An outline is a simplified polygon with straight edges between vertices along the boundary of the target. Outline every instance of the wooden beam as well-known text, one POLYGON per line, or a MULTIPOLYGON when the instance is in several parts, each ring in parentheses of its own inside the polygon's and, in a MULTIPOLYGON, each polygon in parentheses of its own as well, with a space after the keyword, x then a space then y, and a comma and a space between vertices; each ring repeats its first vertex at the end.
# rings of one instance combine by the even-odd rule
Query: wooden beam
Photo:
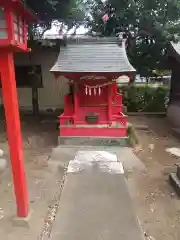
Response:
POLYGON ((109 122, 111 125, 112 121, 112 85, 110 85, 112 84, 108 85, 108 114, 109 122))

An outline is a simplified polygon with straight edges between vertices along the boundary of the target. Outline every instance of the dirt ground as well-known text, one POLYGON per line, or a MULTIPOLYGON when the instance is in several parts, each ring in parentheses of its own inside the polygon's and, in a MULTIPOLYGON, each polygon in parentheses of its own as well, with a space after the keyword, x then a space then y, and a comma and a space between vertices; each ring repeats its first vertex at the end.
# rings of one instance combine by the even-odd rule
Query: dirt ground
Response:
POLYGON ((20 227, 14 226, 13 218, 16 213, 16 208, 11 172, 10 161, 8 151, 7 137, 6 136, 4 121, 1 121, 0 128, 0 148, 5 152, 5 157, 8 161, 8 166, 5 171, 0 173, 0 239, 8 240, 20 240, 45 239, 48 222, 44 222, 49 218, 53 218, 54 214, 54 207, 57 203, 59 195, 61 182, 64 174, 64 169, 58 168, 49 163, 51 152, 53 147, 57 146, 57 138, 58 134, 56 122, 50 118, 42 118, 34 119, 29 116, 22 118, 22 130, 24 153, 24 157, 27 180, 28 185, 30 214, 29 227, 20 227), (45 224, 46 228, 43 228, 45 224))
MULTIPOLYGON (((57 135, 58 137, 57 124, 53 118, 42 118, 34 119, 28 116, 22 118, 22 129, 24 152, 24 156, 28 186, 31 215, 28 228, 14 227, 12 219, 16 213, 16 206, 13 193, 13 188, 7 140, 4 122, 1 120, 0 129, 0 147, 5 153, 5 157, 8 161, 8 166, 5 171, 0 173, 0 238, 6 240, 30 240, 34 239, 43 240, 49 239, 46 230, 48 226, 48 220, 52 220, 55 214, 54 212, 59 200, 60 192, 60 187, 62 183, 65 169, 49 164, 49 161, 52 149, 57 145, 57 135)), ((137 130, 140 139, 141 147, 135 150, 135 152, 145 166, 145 170, 135 170, 127 174, 130 193, 134 201, 136 211, 147 240, 180 240, 180 201, 169 184, 168 181, 168 174, 175 170, 175 163, 180 162, 179 160, 165 152, 165 149, 169 147, 179 147, 180 144, 178 140, 171 136, 171 129, 165 118, 141 117, 129 117, 129 121, 135 125, 147 125, 150 130, 137 130)))
POLYGON ((134 200, 136 211, 146 237, 149 240, 180 240, 180 199, 178 198, 169 184, 168 179, 169 173, 175 171, 175 164, 180 162, 180 160, 166 153, 166 148, 171 147, 180 147, 180 142, 171 135, 171 128, 165 118, 161 117, 157 118, 151 117, 139 117, 129 117, 130 122, 135 125, 147 125, 150 130, 136 130, 140 140, 141 147, 136 150, 136 154, 146 167, 146 170, 142 172, 133 172, 128 174, 128 181, 131 194, 134 200))

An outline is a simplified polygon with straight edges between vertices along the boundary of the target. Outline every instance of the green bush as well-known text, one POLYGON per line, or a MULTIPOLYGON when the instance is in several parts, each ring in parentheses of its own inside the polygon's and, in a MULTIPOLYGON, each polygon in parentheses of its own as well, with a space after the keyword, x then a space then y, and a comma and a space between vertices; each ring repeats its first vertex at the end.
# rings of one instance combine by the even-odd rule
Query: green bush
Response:
POLYGON ((165 112, 167 106, 166 106, 169 94, 169 90, 167 86, 153 87, 153 85, 137 85, 133 84, 135 85, 123 86, 119 86, 119 91, 122 93, 123 97, 123 103, 127 108, 127 112, 165 112))

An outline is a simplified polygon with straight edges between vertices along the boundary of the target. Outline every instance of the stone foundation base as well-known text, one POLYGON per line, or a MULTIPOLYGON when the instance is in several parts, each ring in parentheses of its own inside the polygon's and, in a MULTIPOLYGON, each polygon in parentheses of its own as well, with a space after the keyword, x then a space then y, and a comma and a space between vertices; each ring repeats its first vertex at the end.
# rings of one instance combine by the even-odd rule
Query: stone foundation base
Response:
POLYGON ((171 185, 174 189, 179 197, 180 197, 180 180, 178 178, 176 173, 171 173, 169 176, 169 180, 171 185))
POLYGON ((167 116, 172 125, 176 128, 180 128, 180 105, 170 104, 167 110, 167 116))
POLYGON ((127 141, 127 137, 118 137, 120 138, 114 137, 63 137, 59 136, 58 139, 58 144, 61 145, 77 145, 94 146, 119 146, 123 147, 128 145, 127 141))

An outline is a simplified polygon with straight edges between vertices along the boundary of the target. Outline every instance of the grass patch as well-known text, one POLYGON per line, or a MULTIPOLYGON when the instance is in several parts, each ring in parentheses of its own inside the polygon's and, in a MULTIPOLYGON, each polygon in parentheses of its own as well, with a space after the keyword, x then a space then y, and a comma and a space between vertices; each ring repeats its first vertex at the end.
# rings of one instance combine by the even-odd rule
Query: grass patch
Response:
POLYGON ((139 144, 139 140, 137 134, 135 130, 131 124, 129 124, 129 126, 127 128, 127 132, 128 140, 127 138, 128 144, 129 146, 134 147, 139 144))

